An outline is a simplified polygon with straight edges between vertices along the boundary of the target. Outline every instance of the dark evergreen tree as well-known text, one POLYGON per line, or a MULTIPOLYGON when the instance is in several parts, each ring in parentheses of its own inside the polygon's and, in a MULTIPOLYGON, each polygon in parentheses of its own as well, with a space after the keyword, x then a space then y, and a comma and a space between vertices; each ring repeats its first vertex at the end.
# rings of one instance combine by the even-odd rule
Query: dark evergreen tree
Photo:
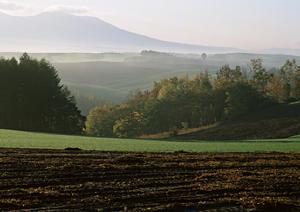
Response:
POLYGON ((84 120, 76 106, 75 101, 66 87, 61 84, 61 81, 54 67, 45 60, 36 60, 31 58, 25 53, 18 61, 14 58, 9 60, 3 59, 0 60, 0 98, 1 102, 0 107, 0 127, 5 128, 23 130, 62 133, 73 134, 77 134, 81 133, 84 125, 84 120))

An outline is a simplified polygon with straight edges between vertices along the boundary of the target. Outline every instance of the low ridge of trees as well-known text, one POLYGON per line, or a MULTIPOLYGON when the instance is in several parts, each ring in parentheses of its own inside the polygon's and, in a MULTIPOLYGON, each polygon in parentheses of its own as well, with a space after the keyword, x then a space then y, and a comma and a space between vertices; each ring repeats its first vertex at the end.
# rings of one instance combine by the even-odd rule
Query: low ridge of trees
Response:
POLYGON ((0 58, 0 65, 0 128, 23 130, 72 134, 80 134, 84 126, 84 120, 76 106, 74 98, 66 87, 61 84, 60 79, 54 67, 49 64, 46 60, 36 60, 31 58, 25 53, 18 61, 15 58, 9 59, 0 58))
POLYGON ((293 101, 300 100, 300 68, 295 61, 287 61, 278 72, 268 71, 263 67, 262 60, 256 59, 250 61, 250 72, 244 72, 239 66, 233 69, 228 66, 223 66, 214 78, 207 73, 202 73, 190 79, 186 76, 181 78, 175 77, 165 79, 155 83, 153 89, 149 91, 139 92, 130 100, 124 104, 113 106, 104 106, 93 109, 87 117, 86 128, 86 134, 96 136, 136 137, 145 134, 151 134, 172 131, 176 132, 177 129, 198 127, 215 123, 224 120, 237 118, 244 114, 260 110, 274 104, 293 101))
MULTIPOLYGON (((92 109, 87 117, 86 126, 86 134, 94 136, 113 137, 136 137, 146 134, 154 134, 169 131, 176 133, 178 129, 201 127, 225 120, 236 119, 245 114, 257 111, 278 103, 287 103, 300 100, 300 67, 295 60, 288 60, 280 69, 269 71, 264 68, 262 59, 255 59, 250 61, 249 71, 242 70, 239 66, 232 68, 227 65, 222 67, 214 77, 205 72, 191 78, 187 76, 181 77, 174 77, 156 82, 151 90, 137 92, 131 99, 121 105, 106 105, 92 109)), ((74 98, 66 87, 62 85, 59 77, 54 67, 45 60, 35 60, 25 54, 18 60, 0 58, 0 128, 71 134, 81 134, 84 127, 84 118, 76 106, 74 98)), ((153 54, 151 51, 144 54, 153 54)))

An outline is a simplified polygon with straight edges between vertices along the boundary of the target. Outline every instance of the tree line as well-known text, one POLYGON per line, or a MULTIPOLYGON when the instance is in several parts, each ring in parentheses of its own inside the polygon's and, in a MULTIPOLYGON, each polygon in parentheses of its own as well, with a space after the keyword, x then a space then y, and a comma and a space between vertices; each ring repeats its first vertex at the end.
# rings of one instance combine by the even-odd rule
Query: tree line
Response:
POLYGON ((170 131, 176 132, 178 129, 198 127, 211 124, 228 119, 235 119, 245 114, 260 110, 273 105, 281 103, 286 103, 300 100, 300 69, 295 60, 289 60, 278 70, 265 70, 262 59, 254 59, 250 61, 249 71, 244 71, 238 66, 233 69, 227 65, 222 67, 215 76, 210 75, 206 72, 200 74, 190 79, 188 76, 179 78, 177 77, 166 79, 154 83, 154 87, 150 90, 139 92, 131 99, 125 103, 113 106, 105 106, 97 107, 91 110, 87 118, 86 127, 86 133, 93 136, 114 137, 136 137, 145 134, 152 134, 170 131))
POLYGON ((215 75, 210 75, 206 71, 192 78, 186 77, 174 77, 156 82, 151 90, 137 92, 131 99, 122 104, 114 105, 105 105, 94 108, 90 111, 86 122, 76 105, 75 99, 67 88, 62 83, 54 67, 44 59, 40 60, 33 59, 25 54, 17 60, 16 58, 8 59, 0 58, 0 128, 33 131, 73 134, 81 134, 84 128, 87 135, 107 137, 135 137, 145 134, 152 134, 170 131, 176 133, 178 129, 200 127, 228 119, 234 119, 246 114, 280 103, 287 103, 300 100, 300 69, 295 60, 289 60, 278 70, 266 70, 263 65, 263 61, 259 59, 251 60, 249 71, 243 71, 239 66, 232 68, 227 65, 223 66, 215 75))
POLYGON ((14 58, 10 59, 0 58, 0 128, 31 131, 50 132, 70 134, 81 134, 84 127, 84 117, 81 116, 80 112, 75 103, 75 99, 67 88, 61 84, 61 81, 54 67, 45 60, 38 60, 30 58, 28 54, 24 54, 18 60, 14 58))

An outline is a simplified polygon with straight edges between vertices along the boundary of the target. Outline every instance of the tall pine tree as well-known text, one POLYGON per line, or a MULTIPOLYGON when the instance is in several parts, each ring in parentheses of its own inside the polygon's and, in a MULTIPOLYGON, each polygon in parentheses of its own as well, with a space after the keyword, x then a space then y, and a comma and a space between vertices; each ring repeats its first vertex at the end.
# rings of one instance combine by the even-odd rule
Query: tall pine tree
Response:
POLYGON ((81 134, 84 125, 84 121, 75 103, 75 101, 66 87, 61 84, 61 81, 54 67, 45 60, 36 60, 31 58, 25 52, 18 62, 15 58, 8 60, 4 59, 0 59, 0 127, 5 128, 23 130, 49 132, 72 134, 81 134))

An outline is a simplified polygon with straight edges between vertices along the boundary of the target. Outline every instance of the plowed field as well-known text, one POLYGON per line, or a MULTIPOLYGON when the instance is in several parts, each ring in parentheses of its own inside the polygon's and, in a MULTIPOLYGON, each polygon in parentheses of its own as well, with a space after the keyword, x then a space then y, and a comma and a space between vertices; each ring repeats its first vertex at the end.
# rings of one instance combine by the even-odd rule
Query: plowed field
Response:
POLYGON ((18 210, 22 209, 59 211, 72 210, 118 211, 122 210, 135 211, 158 211, 163 210, 198 211, 231 211, 264 210, 277 211, 300 211, 300 154, 292 153, 220 153, 216 154, 208 153, 197 154, 189 153, 132 153, 112 152, 80 151, 0 149, 0 210, 18 210))

